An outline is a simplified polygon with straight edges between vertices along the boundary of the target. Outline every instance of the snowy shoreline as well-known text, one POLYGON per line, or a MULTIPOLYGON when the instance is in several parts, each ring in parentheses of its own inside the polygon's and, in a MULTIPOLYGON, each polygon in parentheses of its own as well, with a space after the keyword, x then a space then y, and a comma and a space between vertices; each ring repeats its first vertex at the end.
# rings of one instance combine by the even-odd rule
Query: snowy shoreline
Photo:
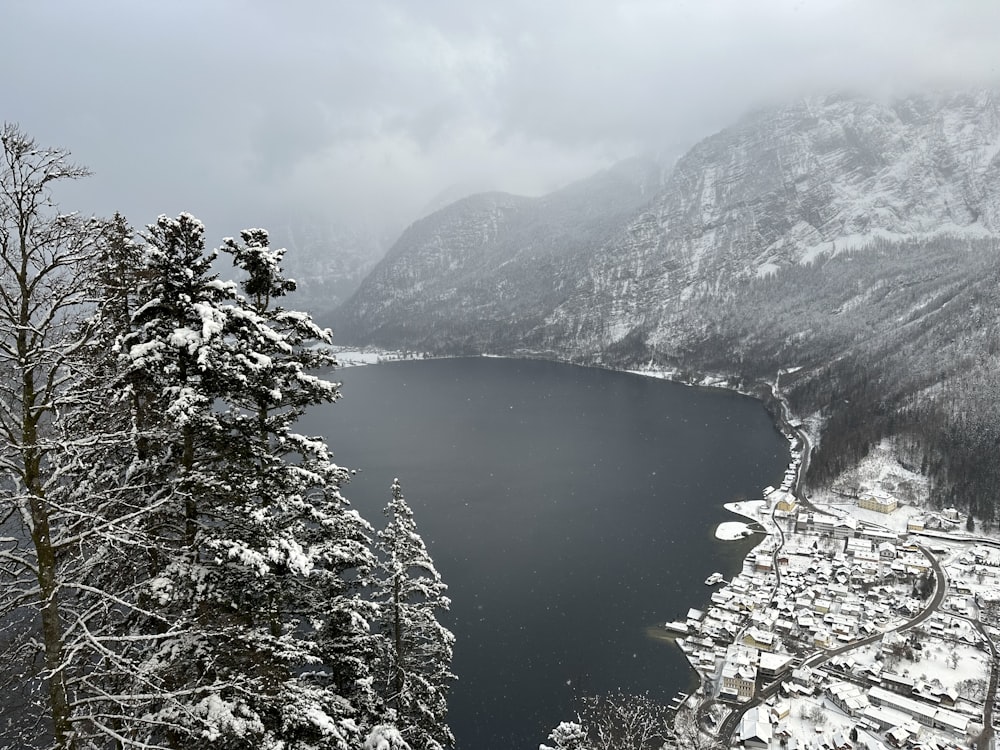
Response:
MULTIPOLYGON (((730 512, 747 520, 721 522, 714 531, 714 537, 720 541, 737 541, 759 534, 759 542, 748 551, 744 562, 753 554, 756 547, 772 533, 761 522, 760 510, 767 504, 762 500, 750 500, 724 503, 723 507, 730 512)), ((449 358, 417 352, 388 351, 368 347, 362 348, 333 348, 341 367, 363 366, 391 362, 449 358)), ((620 372, 691 386, 713 388, 731 391, 753 398, 764 404, 764 400, 757 394, 733 387, 727 378, 720 376, 705 376, 695 382, 679 379, 680 372, 676 370, 643 370, 608 368, 620 372)), ((790 446, 787 472, 795 469, 795 455, 790 446)), ((775 427, 788 438, 779 416, 774 416, 775 427)), ((488 358, 526 358, 489 354, 477 355, 488 358)), ((526 357, 570 364, 580 364, 544 357, 526 357)), ((691 668, 697 673, 692 663, 691 668)))
MULTIPOLYGON (((454 358, 418 352, 384 350, 372 347, 336 347, 332 348, 340 367, 346 368, 401 361, 411 361, 454 358)), ((759 516, 762 501, 739 501, 722 504, 724 508, 738 516, 748 519, 751 523, 733 521, 720 523, 714 531, 715 538, 721 541, 733 541, 743 539, 761 531, 750 524, 760 525, 759 516)), ((604 367, 620 372, 658 379, 693 387, 713 388, 735 392, 764 402, 757 394, 733 387, 726 378, 720 375, 706 375, 694 382, 680 379, 678 370, 622 369, 604 367)), ((522 357, 484 353, 479 355, 468 355, 488 358, 503 358, 518 359, 522 357)), ((589 366, 540 356, 527 358, 558 362, 580 366, 589 366)), ((794 470, 794 456, 790 450, 788 470, 794 470)), ((776 418, 775 424, 784 435, 782 427, 776 418)))

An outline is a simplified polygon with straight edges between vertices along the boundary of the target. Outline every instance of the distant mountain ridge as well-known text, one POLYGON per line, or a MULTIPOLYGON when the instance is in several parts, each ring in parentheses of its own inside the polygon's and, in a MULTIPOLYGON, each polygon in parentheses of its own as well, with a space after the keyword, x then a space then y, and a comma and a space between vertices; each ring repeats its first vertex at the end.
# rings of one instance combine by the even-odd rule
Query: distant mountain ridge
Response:
POLYGON ((657 330, 656 340, 670 339, 670 326, 663 326, 663 313, 699 289, 715 288, 878 238, 901 239, 942 232, 990 236, 1000 231, 1000 182, 996 178, 1000 148, 1000 98, 993 92, 914 97, 887 103, 842 96, 812 99, 784 109, 758 112, 696 145, 670 169, 646 163, 622 165, 550 196, 534 199, 487 193, 461 200, 410 226, 335 319, 346 337, 389 345, 550 346, 596 352, 638 328, 657 330), (509 328, 512 314, 525 316, 509 328))
MULTIPOLYGON (((699 143, 670 167, 644 162, 624 164, 541 199, 487 193, 461 200, 411 226, 334 317, 338 340, 446 352, 531 352, 612 365, 656 363, 696 369, 710 367, 753 381, 788 365, 806 365, 792 394, 796 407, 837 425, 823 399, 852 403, 850 395, 863 385, 858 373, 880 368, 881 386, 863 386, 882 407, 886 422, 861 442, 921 429, 899 416, 924 413, 936 400, 927 396, 929 384, 967 384, 952 400, 989 415, 997 407, 971 394, 969 382, 989 392, 997 352, 998 284, 991 285, 1000 233, 1000 95, 993 90, 916 96, 885 102, 843 95, 809 99, 788 107, 757 112, 699 143)), ((937 486, 967 505, 975 501, 951 477, 937 486)), ((944 449, 927 439, 914 449, 929 466, 944 449)), ((945 414, 941 430, 955 427, 945 414)))
POLYGON ((271 241, 274 246, 288 248, 284 263, 285 270, 296 282, 296 290, 287 301, 288 305, 318 311, 327 311, 343 303, 358 287, 385 252, 391 241, 375 229, 360 222, 353 226, 312 215, 298 214, 267 224, 271 229, 271 241))
POLYGON ((478 194, 456 202, 414 223, 406 230, 334 319, 339 336, 395 344, 426 338, 426 332, 446 328, 469 338, 485 332, 482 322, 514 326, 520 333, 542 322, 535 317, 565 298, 568 291, 560 292, 573 268, 585 266, 592 249, 610 240, 657 189, 661 175, 657 164, 639 159, 626 161, 593 177, 538 199, 499 193, 478 194))

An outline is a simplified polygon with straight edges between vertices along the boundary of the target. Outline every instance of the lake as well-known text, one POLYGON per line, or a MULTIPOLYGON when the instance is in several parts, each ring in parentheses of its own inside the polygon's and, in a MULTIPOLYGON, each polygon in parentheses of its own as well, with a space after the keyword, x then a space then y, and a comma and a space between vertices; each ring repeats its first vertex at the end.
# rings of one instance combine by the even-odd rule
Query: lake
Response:
POLYGON ((647 627, 683 616, 690 607, 705 608, 711 591, 703 582, 715 569, 729 575, 737 571, 754 541, 718 542, 713 534, 716 524, 736 518, 721 507, 724 502, 758 497, 764 486, 779 482, 789 456, 788 446, 758 401, 729 391, 692 388, 631 374, 542 361, 468 358, 392 363, 337 371, 344 397, 338 404, 312 410, 301 431, 324 434, 341 464, 360 471, 344 491, 361 513, 378 528, 394 476, 399 478, 422 535, 454 601, 444 620, 457 636, 450 720, 460 750, 535 750, 559 721, 572 719, 575 695, 622 689, 667 701, 679 691, 691 689, 694 675, 677 647, 647 636, 647 627))

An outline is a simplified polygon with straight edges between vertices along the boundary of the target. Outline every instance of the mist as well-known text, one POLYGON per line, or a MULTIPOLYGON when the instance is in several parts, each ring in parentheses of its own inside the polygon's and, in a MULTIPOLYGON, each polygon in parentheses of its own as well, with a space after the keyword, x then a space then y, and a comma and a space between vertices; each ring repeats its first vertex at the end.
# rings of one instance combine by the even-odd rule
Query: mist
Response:
POLYGON ((603 3, 592 0, 474 4, 463 2, 200 2, 142 3, 108 0, 84 3, 56 0, 43 3, 6 3, 0 12, 7 34, 0 56, 7 74, 0 83, 5 119, 17 122, 43 144, 66 147, 95 175, 56 196, 64 208, 103 215, 119 210, 140 227, 162 213, 193 212, 221 237, 248 225, 312 218, 392 234, 446 199, 486 189, 540 195, 639 152, 670 157, 757 107, 842 89, 885 97, 924 89, 990 87, 998 82, 1000 4, 895 0, 876 3, 842 0, 603 3))

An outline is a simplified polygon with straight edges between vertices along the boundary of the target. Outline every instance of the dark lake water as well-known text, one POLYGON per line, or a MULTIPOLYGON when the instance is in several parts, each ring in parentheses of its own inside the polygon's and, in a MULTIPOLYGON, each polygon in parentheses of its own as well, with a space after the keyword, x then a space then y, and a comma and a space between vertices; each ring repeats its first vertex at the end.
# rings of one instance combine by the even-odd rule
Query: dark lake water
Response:
POLYGON ((735 518, 721 507, 726 502, 758 495, 764 486, 778 482, 788 460, 788 446, 758 402, 726 391, 695 389, 629 374, 538 361, 474 358, 385 364, 339 371, 344 397, 337 405, 312 411, 302 431, 325 434, 340 464, 360 470, 345 492, 366 518, 379 527, 393 478, 397 476, 454 604, 445 621, 457 636, 450 720, 460 750, 534 750, 559 721, 572 719, 575 694, 612 691, 646 692, 667 702, 677 691, 689 689, 694 675, 676 646, 649 638, 646 627, 682 616, 689 607, 705 607, 710 591, 702 582, 713 570, 735 573, 751 542, 716 542, 714 526, 735 518))

